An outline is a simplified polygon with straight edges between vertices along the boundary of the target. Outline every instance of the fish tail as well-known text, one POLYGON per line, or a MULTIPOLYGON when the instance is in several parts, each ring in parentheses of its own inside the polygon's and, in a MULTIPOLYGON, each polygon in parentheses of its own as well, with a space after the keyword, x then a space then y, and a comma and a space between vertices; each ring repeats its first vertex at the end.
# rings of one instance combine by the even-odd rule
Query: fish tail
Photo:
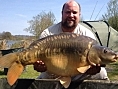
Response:
POLYGON ((16 53, 10 53, 5 55, 1 57, 0 58, 0 67, 7 68, 9 68, 13 63, 14 62, 18 59, 18 57, 16 53))
POLYGON ((8 83, 12 86, 16 81, 19 77, 23 71, 24 70, 24 66, 21 64, 17 64, 19 63, 14 62, 12 66, 8 69, 7 78, 8 83))
POLYGON ((19 62, 17 53, 9 53, 11 54, 7 54, 1 57, 0 58, 0 67, 8 68, 7 79, 9 84, 12 85, 14 84, 23 71, 24 70, 24 66, 19 62))

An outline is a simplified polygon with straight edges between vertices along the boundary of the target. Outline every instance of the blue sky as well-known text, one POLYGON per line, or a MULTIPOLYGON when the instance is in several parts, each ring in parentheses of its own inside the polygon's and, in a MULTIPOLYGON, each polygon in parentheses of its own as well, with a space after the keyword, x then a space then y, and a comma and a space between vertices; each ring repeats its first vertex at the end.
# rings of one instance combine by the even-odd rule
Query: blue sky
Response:
MULTIPOLYGON (((11 32, 12 35, 30 35, 29 33, 23 30, 24 29, 28 27, 29 27, 28 21, 32 20, 33 17, 38 15, 39 13, 43 11, 48 12, 50 11, 53 12, 56 18, 56 22, 62 21, 61 20, 61 10, 62 6, 67 0, 0 0, 0 33, 4 32, 2 31, 8 32, 6 31, 11 32)), ((82 10, 82 16, 84 20, 90 20, 90 17, 91 19, 91 20, 95 20, 96 17, 96 20, 102 17, 100 16, 106 12, 106 8, 107 4, 110 0, 75 0, 80 3, 82 10), (91 16, 92 15, 92 19, 91 17, 91 16), (96 6, 96 8, 94 7, 96 6), (92 12, 94 11, 94 13, 92 12), (95 8, 95 11, 94 9, 95 8), (93 13, 93 16, 92 14, 93 13)))

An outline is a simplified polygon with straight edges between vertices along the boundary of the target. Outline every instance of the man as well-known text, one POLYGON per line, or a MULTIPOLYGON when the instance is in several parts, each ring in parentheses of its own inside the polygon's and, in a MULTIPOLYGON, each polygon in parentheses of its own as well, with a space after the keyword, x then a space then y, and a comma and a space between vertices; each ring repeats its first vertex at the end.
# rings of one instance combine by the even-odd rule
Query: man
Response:
MULTIPOLYGON (((52 26, 51 26, 43 31, 40 36, 40 38, 41 38, 51 35, 58 34, 64 32, 69 32, 76 33, 82 35, 88 36, 94 39, 96 39, 93 33, 88 29, 79 24, 81 12, 81 9, 80 4, 79 4, 73 0, 67 2, 63 5, 62 12, 62 21, 52 26)), ((107 73, 105 69, 105 68, 102 67, 102 68, 99 66, 95 66, 91 67, 90 69, 88 69, 86 73, 89 75, 95 75, 92 77, 94 77, 94 79, 108 79, 107 73), (100 72, 100 71, 101 68, 101 71, 104 71, 102 72, 100 72), (96 75, 94 74, 98 74, 96 75), (100 77, 101 76, 103 77, 100 77)), ((41 61, 37 61, 34 65, 34 69, 40 72, 42 72, 41 74, 38 78, 49 79, 56 78, 59 76, 52 74, 48 73, 46 70, 46 68, 45 64, 41 61), (46 71, 47 72, 44 72, 42 71, 46 71)), ((75 80, 80 78, 77 77, 79 76, 79 77, 83 75, 78 75, 72 78, 73 79, 75 80)))

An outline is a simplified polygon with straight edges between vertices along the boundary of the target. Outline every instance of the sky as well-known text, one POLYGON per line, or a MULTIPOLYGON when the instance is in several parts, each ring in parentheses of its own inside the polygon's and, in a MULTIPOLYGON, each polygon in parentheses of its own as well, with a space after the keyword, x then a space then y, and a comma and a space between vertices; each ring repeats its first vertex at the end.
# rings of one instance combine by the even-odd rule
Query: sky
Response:
MULTIPOLYGON (((25 31, 24 30, 24 29, 29 27, 29 25, 28 21, 32 20, 32 19, 43 11, 47 12, 52 11, 50 12, 54 13, 56 19, 56 23, 61 21, 61 10, 64 3, 68 1, 69 0, 0 0, 0 33, 5 32, 11 32, 12 35, 31 35, 31 34, 25 31)), ((81 15, 85 21, 89 21, 92 20, 92 21, 100 19, 104 13, 105 14, 107 11, 107 5, 110 0, 74 0, 77 1, 79 3, 80 3, 82 11, 81 10, 81 15)))

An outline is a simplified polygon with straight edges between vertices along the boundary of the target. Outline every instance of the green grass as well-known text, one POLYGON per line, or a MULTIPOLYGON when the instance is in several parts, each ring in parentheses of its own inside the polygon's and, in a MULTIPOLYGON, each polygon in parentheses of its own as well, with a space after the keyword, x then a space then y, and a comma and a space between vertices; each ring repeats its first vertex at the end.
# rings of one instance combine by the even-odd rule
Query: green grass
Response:
POLYGON ((107 68, 108 76, 110 79, 111 80, 118 80, 118 62, 117 62, 115 63, 114 63, 107 65, 106 70, 107 68))

